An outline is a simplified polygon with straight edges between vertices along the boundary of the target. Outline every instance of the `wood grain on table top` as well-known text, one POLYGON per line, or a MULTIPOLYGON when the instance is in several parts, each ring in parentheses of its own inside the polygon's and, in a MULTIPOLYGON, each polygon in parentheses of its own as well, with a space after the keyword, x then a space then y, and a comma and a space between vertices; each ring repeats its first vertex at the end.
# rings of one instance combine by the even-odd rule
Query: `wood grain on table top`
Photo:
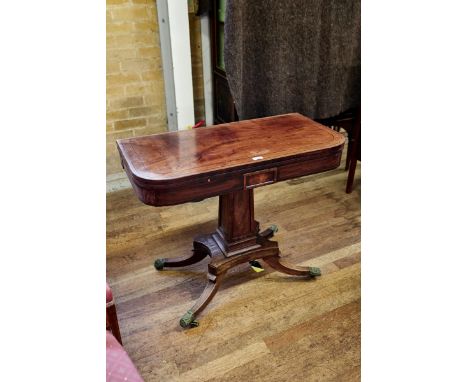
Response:
POLYGON ((344 136, 300 114, 293 113, 283 115, 236 122, 190 130, 117 140, 118 147, 132 174, 138 178, 151 181, 166 181, 214 171, 227 170, 282 159, 287 159, 310 154, 323 150, 338 148, 344 144, 344 136))

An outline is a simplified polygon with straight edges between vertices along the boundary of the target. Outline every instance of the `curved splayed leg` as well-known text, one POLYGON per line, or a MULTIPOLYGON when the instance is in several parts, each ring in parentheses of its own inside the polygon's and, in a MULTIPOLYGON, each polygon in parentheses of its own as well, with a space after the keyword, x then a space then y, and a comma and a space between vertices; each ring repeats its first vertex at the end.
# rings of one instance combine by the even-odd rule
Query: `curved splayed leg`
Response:
POLYGON ((263 258, 264 261, 277 271, 291 275, 312 277, 320 276, 321 274, 320 268, 314 267, 308 267, 296 265, 289 262, 283 259, 279 255, 263 258))
POLYGON ((180 320, 180 325, 184 328, 188 328, 198 326, 198 323, 195 319, 198 314, 205 308, 212 299, 217 292, 224 274, 214 275, 208 272, 208 278, 207 283, 203 292, 199 298, 192 308, 188 310, 180 320))

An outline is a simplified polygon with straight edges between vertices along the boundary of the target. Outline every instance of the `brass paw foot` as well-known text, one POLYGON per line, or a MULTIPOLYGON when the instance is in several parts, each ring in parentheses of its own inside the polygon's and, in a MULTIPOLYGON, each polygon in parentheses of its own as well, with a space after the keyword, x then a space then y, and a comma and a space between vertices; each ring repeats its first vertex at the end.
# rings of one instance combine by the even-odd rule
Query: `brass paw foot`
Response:
POLYGON ((158 270, 162 270, 164 268, 165 260, 166 259, 156 259, 156 260, 154 264, 155 268, 158 270))
POLYGON ((190 310, 188 310, 182 317, 180 320, 180 326, 183 328, 196 327, 200 326, 199 325, 198 321, 195 320, 195 316, 193 312, 190 310))
POLYGON ((311 277, 321 276, 321 272, 320 268, 316 267, 310 267, 309 269, 309 273, 311 277))
POLYGON ((278 232, 278 228, 277 225, 271 225, 269 228, 261 232, 260 235, 261 236, 266 239, 268 239, 272 237, 278 232))

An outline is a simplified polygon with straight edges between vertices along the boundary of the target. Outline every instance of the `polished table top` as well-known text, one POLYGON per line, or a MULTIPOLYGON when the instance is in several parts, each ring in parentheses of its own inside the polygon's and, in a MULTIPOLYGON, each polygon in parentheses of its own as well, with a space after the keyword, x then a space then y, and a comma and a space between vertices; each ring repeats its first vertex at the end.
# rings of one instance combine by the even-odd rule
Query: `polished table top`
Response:
POLYGON ((243 177, 247 173, 275 168, 274 180, 267 183, 327 170, 338 166, 344 142, 344 136, 298 113, 288 114, 231 123, 190 130, 117 140, 117 144, 122 160, 122 164, 135 188, 154 189, 172 188, 170 192, 177 192, 173 185, 195 181, 197 186, 206 185, 203 192, 196 192, 192 199, 186 195, 179 199, 175 198, 171 201, 141 200, 148 204, 157 205, 173 204, 221 194, 239 189, 238 184, 225 187, 219 185, 228 182, 228 175, 243 177), (310 160, 317 163, 332 155, 335 159, 333 165, 311 166, 310 160), (309 161, 308 169, 297 171, 298 162, 309 161))

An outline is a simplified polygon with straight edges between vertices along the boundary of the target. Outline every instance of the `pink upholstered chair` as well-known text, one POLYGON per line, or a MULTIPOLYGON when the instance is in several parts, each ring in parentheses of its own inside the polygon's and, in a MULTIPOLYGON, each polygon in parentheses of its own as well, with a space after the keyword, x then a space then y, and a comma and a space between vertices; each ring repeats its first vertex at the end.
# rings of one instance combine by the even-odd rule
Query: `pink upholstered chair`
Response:
POLYGON ((122 346, 122 342, 117 317, 115 305, 113 298, 112 292, 109 285, 106 282, 106 330, 112 331, 111 332, 122 346))
POLYGON ((122 346, 122 344, 115 306, 111 290, 108 284, 106 282, 106 382, 143 382, 143 380, 126 352, 122 346))

